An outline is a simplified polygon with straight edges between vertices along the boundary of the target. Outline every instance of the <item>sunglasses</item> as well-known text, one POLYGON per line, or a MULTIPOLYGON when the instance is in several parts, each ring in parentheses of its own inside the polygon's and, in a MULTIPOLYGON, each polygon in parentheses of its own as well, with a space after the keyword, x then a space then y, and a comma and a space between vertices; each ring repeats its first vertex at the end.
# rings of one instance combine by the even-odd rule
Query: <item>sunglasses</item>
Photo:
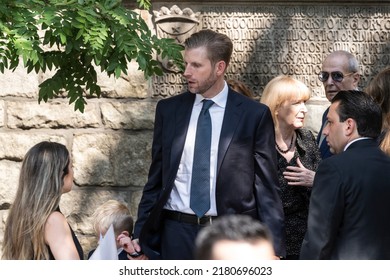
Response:
POLYGON ((338 71, 333 72, 329 73, 330 72, 321 71, 318 76, 318 77, 321 82, 326 82, 329 78, 329 76, 331 76, 333 80, 333 81, 337 82, 341 82, 344 78, 355 73, 356 72, 352 72, 347 74, 343 74, 342 72, 338 71))

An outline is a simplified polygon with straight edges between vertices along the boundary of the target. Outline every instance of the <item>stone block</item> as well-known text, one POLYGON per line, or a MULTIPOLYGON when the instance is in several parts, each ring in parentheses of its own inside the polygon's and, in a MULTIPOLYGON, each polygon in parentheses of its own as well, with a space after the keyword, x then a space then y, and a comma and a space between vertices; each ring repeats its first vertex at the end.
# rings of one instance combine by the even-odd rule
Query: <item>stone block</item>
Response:
POLYGON ((155 102, 120 102, 115 101, 111 102, 107 102, 100 104, 103 122, 105 127, 115 129, 130 129, 134 130, 147 129, 153 129, 154 123, 155 106, 156 106, 155 102))
POLYGON ((17 128, 25 129, 50 128, 56 129, 61 128, 96 128, 101 125, 100 114, 97 103, 89 102, 85 108, 85 112, 74 111, 73 105, 68 105, 68 100, 60 101, 56 100, 45 103, 38 104, 38 102, 26 101, 23 102, 7 101, 7 126, 12 129, 17 128))
POLYGON ((151 151, 152 133, 149 131, 146 132, 132 133, 82 133, 74 136, 72 153, 73 155, 73 161, 75 181, 77 185, 83 186, 87 185, 92 186, 110 186, 114 187, 137 186, 143 186, 146 181, 149 167, 151 151))
POLYGON ((2 100, 0 100, 0 128, 4 126, 4 122, 5 116, 4 111, 5 113, 5 102, 2 100))
POLYGON ((56 134, 50 133, 29 133, 14 131, 11 132, 7 131, 2 131, 0 134, 0 143, 3 143, 0 146, 0 159, 11 159, 17 161, 21 161, 29 149, 36 144, 42 141, 46 141, 57 142, 62 144, 67 145, 66 139, 63 134, 62 136, 56 134))
POLYGON ((101 87, 103 97, 112 98, 146 98, 148 95, 148 83, 144 76, 142 71, 138 70, 138 65, 134 62, 128 63, 128 74, 122 73, 120 77, 117 79, 113 76, 110 77, 106 74, 98 71, 98 83, 101 87))
POLYGON ((15 71, 5 70, 3 74, 0 75, 0 85, 1 83, 0 92, 0 97, 10 96, 15 97, 37 98, 39 89, 39 81, 38 75, 33 71, 27 74, 26 70, 23 66, 22 60, 20 66, 17 67, 15 71))
POLYGON ((19 174, 21 166, 21 162, 16 162, 5 160, 0 160, 0 174, 2 174, 2 180, 0 180, 0 210, 4 210, 8 209, 13 202, 15 195, 17 191, 18 185, 19 174))

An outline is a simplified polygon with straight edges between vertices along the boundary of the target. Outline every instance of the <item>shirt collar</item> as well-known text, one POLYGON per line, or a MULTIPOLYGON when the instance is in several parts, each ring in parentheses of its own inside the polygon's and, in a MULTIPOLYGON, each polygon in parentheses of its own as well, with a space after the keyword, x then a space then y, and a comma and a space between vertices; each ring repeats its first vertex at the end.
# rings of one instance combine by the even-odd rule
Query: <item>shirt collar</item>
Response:
MULTIPOLYGON (((226 106, 228 94, 228 87, 226 81, 224 83, 224 87, 221 92, 220 91, 217 95, 210 99, 211 100, 217 105, 222 108, 225 108, 226 106)), ((200 94, 196 94, 194 106, 199 105, 205 98, 200 94)))
POLYGON ((360 141, 358 140, 372 139, 371 137, 361 137, 356 139, 355 139, 348 143, 347 144, 344 149, 345 152, 349 146, 355 142, 360 141))

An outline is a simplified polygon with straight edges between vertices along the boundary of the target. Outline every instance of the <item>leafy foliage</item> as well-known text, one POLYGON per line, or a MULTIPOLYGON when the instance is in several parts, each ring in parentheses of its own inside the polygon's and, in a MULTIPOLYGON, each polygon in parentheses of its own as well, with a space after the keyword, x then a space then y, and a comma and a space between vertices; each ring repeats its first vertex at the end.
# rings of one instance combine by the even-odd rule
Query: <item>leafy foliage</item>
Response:
MULTIPOLYGON (((127 74, 128 63, 133 60, 137 62, 140 70, 144 72, 145 78, 163 74, 160 64, 155 57, 168 58, 183 70, 182 46, 178 45, 173 39, 159 39, 154 35, 139 14, 122 6, 121 0, 0 0, 0 70, 3 74, 5 69, 15 70, 21 60, 28 73, 50 70, 55 70, 55 75, 40 84, 39 97, 39 102, 48 100, 57 96, 64 91, 68 93, 69 103, 74 103, 75 109, 83 112, 86 103, 85 92, 92 96, 101 96, 101 89, 97 82, 97 75, 95 66, 110 76, 114 75, 117 79, 123 73, 127 74)), ((150 0, 137 0, 139 7, 145 9, 149 9, 151 5, 150 0)))

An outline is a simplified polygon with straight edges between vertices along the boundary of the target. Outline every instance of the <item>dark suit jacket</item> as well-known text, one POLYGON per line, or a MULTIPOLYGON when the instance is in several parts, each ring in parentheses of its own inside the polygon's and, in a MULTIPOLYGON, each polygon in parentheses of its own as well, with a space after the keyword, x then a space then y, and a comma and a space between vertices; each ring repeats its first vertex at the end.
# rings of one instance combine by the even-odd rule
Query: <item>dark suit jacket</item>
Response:
POLYGON ((389 217, 390 209, 390 158, 383 153, 377 146, 376 141, 370 139, 366 140, 360 140, 350 145, 346 151, 331 157, 321 162, 315 176, 310 203, 308 223, 308 229, 301 250, 301 259, 390 259, 390 221, 389 217))
MULTIPOLYGON (((278 185, 276 154, 275 147, 274 128, 269 108, 229 89, 219 144, 217 169, 216 200, 218 215, 231 214, 246 214, 258 219, 268 225, 273 235, 276 253, 281 256, 285 255, 284 234, 284 216, 281 202, 277 193, 278 185)), ((135 225, 134 238, 139 237, 142 249, 149 258, 159 258, 159 237, 162 219, 161 212, 172 190, 182 154, 193 105, 196 95, 188 92, 160 101, 157 106, 156 111, 151 163, 148 180, 144 188, 138 211, 138 218, 135 225)))
MULTIPOLYGON (((330 148, 327 143, 325 138, 319 147, 321 158, 324 159, 329 157, 333 155, 330 150, 330 148)), ((322 124, 319 132, 317 136, 317 143, 319 144, 320 139, 322 134, 323 128, 324 128, 327 117, 327 115, 329 111, 329 106, 323 114, 322 119, 322 124)))

